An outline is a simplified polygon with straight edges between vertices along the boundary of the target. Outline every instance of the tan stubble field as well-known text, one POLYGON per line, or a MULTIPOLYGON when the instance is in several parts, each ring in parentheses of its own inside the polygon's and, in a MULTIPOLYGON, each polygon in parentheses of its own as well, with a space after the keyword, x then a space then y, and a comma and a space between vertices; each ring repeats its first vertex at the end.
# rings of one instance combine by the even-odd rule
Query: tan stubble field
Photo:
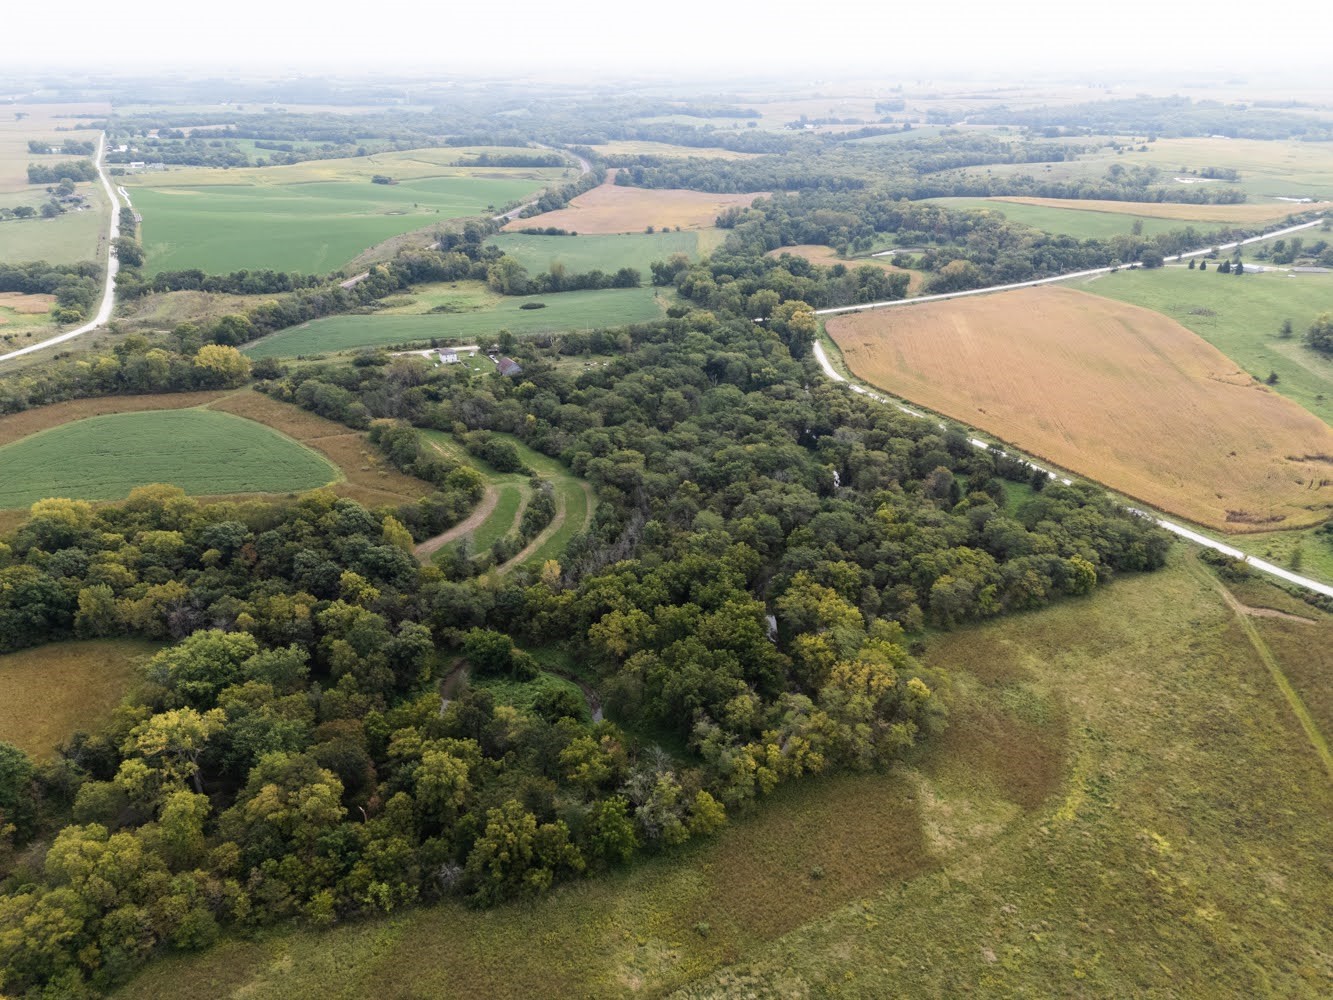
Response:
POLYGON ((1155 312, 1060 287, 1041 287, 978 297, 832 317, 826 325, 852 372, 867 382, 990 433, 1019 448, 1168 512, 1231 533, 1313 525, 1333 515, 1333 430, 1299 406, 1252 379, 1233 362, 1180 324, 1155 312))

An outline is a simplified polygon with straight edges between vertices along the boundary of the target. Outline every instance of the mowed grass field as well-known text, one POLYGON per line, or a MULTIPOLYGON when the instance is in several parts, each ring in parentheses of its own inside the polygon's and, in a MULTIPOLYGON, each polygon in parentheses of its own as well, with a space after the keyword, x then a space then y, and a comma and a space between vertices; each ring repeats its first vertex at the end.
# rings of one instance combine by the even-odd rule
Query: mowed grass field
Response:
POLYGON ((702 147, 684 146, 652 141, 628 140, 613 140, 594 147, 597 152, 606 156, 629 155, 651 156, 677 159, 694 158, 728 160, 751 159, 762 154, 741 152, 715 147, 702 147))
MULTIPOLYGON (((1325 992, 1333 934, 1325 917, 1333 884, 1323 848, 1333 834, 1333 786, 1233 613, 1178 547, 1167 571, 1103 584, 1091 598, 927 638, 924 659, 951 677, 939 690, 950 706, 950 726, 919 755, 886 773, 811 780, 781 790, 751 815, 736 816, 715 841, 558 889, 550 898, 481 912, 450 902, 322 932, 301 929, 226 941, 206 953, 161 959, 119 992, 137 1000, 198 994, 255 1000, 313 994, 330 997, 625 997, 1258 996, 1315 997, 1325 992)), ((1333 649, 1333 629, 1326 618, 1305 628, 1305 641, 1333 649)), ((1269 637, 1270 647, 1283 665, 1303 651, 1269 637)))
POLYGON ((392 186, 361 181, 139 187, 131 192, 136 209, 143 215, 142 238, 147 255, 147 273, 196 267, 214 274, 248 267, 321 274, 339 268, 369 246, 394 236, 453 218, 482 215, 506 203, 526 197, 543 186, 530 179, 450 176, 406 180, 392 186))
POLYGON ((429 314, 378 314, 333 316, 286 329, 247 345, 242 351, 253 358, 294 356, 341 351, 355 348, 415 343, 434 339, 493 340, 504 328, 515 334, 611 327, 654 320, 662 316, 667 301, 650 288, 569 292, 535 297, 506 297, 496 306, 469 312, 429 314), (523 303, 544 302, 543 309, 521 309, 523 303))
POLYGON ((1290 276, 1280 271, 1248 273, 1236 276, 1169 266, 1160 269, 1121 271, 1071 285, 1085 291, 1154 310, 1183 324, 1262 381, 1275 372, 1279 377, 1274 389, 1333 426, 1333 361, 1304 346, 1303 335, 1320 313, 1333 310, 1333 274, 1305 274, 1290 276), (1294 334, 1286 340, 1278 336, 1284 319, 1291 319, 1294 334))
POLYGON ((288 492, 326 485, 339 476, 335 467, 317 453, 255 422, 213 411, 186 409, 100 416, 62 425, 0 448, 0 467, 5 471, 0 486, 0 508, 21 508, 47 496, 100 501, 121 499, 137 486, 152 483, 171 483, 194 495, 288 492))
POLYGON ((1304 527, 1326 520, 1333 511, 1333 430, 1316 417, 1251 378, 1231 360, 1174 320, 1154 312, 1062 287, 1040 287, 959 300, 833 317, 826 325, 851 370, 865 381, 990 433, 1015 446, 1180 517, 1229 532, 1304 527))
POLYGON ((1103 200, 1083 200, 1027 197, 997 197, 989 200, 1003 204, 1099 212, 1153 219, 1173 220, 1181 224, 1201 225, 1207 223, 1241 226, 1273 222, 1285 219, 1294 213, 1325 210, 1333 206, 1329 201, 1303 205, 1282 202, 1247 203, 1228 205, 1197 205, 1161 202, 1127 202, 1103 200))
POLYGON ((605 183, 571 200, 565 208, 524 219, 515 219, 505 225, 504 230, 508 233, 531 227, 554 227, 587 234, 643 233, 650 225, 658 230, 679 227, 685 230, 712 229, 717 216, 726 208, 749 205, 765 193, 717 194, 685 190, 636 188, 605 183))
POLYGON ((160 649, 162 644, 140 639, 100 640, 55 643, 0 656, 0 740, 11 743, 37 758, 52 757, 57 746, 78 730, 93 731, 116 707, 132 685, 137 663, 160 649))
POLYGON ((1041 164, 998 164, 962 171, 963 175, 985 176, 1033 175, 1052 182, 1104 177, 1113 164, 1129 169, 1138 166, 1154 166, 1162 172, 1158 183, 1185 191, 1198 185, 1174 182, 1175 176, 1191 177, 1190 172, 1212 167, 1232 168, 1240 171, 1241 179, 1236 183, 1210 181, 1203 185, 1212 188, 1235 188, 1255 203, 1280 197, 1308 197, 1318 201, 1333 200, 1333 142, 1274 141, 1193 137, 1189 138, 1161 138, 1141 152, 1137 146, 1119 154, 1108 146, 1096 152, 1080 155, 1078 159, 1041 164))
POLYGON ((904 273, 909 275, 908 295, 917 294, 925 282, 925 274, 918 270, 898 267, 890 263, 890 258, 860 257, 848 259, 841 258, 832 247, 817 245, 795 245, 782 247, 769 252, 766 256, 777 257, 787 254, 801 258, 821 266, 828 267, 841 264, 850 270, 863 266, 874 266, 891 273, 904 273))
MULTIPOLYGON (((99 133, 94 130, 74 130, 74 125, 107 115, 110 109, 106 104, 87 103, 79 104, 6 104, 0 119, 0 207, 38 206, 49 199, 44 185, 30 185, 27 180, 28 164, 52 165, 69 160, 79 160, 91 157, 56 154, 32 154, 27 149, 28 140, 46 141, 55 147, 70 141, 96 143, 99 133)), ((0 222, 0 262, 46 261, 53 263, 69 263, 98 259, 109 221, 107 202, 99 181, 77 183, 75 192, 87 199, 90 206, 86 211, 71 211, 50 220, 38 218, 0 222)))
POLYGON ((570 276, 597 269, 610 274, 625 266, 639 270, 645 283, 651 279, 650 265, 654 261, 666 261, 674 254, 684 254, 693 259, 699 257, 701 233, 696 231, 650 233, 638 233, 615 235, 542 236, 505 232, 491 241, 507 254, 515 258, 532 274, 548 271, 552 265, 560 264, 570 276))
POLYGON ((1066 202, 1063 206, 1039 205, 996 199, 968 198, 940 198, 933 202, 958 210, 982 210, 999 213, 1009 220, 1052 234, 1073 236, 1078 239, 1104 239, 1119 235, 1128 235, 1135 221, 1141 223, 1143 235, 1149 236, 1180 229, 1188 225, 1209 230, 1219 228, 1218 224, 1205 222, 1200 219, 1170 219, 1141 214, 1129 215, 1092 209, 1081 209, 1078 202, 1066 202))

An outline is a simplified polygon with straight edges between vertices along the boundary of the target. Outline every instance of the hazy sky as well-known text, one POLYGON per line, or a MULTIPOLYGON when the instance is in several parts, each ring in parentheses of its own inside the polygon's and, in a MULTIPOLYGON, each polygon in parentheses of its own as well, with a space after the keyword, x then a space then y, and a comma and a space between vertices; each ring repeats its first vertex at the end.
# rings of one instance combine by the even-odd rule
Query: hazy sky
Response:
POLYGON ((805 80, 839 69, 896 75, 911 72, 936 76, 963 69, 1021 79, 1027 74, 1075 69, 1094 74, 1127 68, 1202 69, 1241 76, 1284 67, 1303 72, 1311 84, 1326 84, 1333 57, 1333 0, 1291 0, 1281 4, 1235 3, 1224 0, 1121 0, 1081 4, 1062 0, 954 0, 909 4, 899 0, 843 0, 836 2, 677 0, 666 3, 589 0, 562 5, 546 0, 324 0, 227 0, 221 3, 151 0, 112 5, 91 0, 67 0, 52 6, 15 0, 0 11, 0 31, 6 38, 5 65, 15 68, 80 66, 128 71, 174 68, 260 68, 267 72, 339 69, 346 73, 427 68, 436 72, 559 70, 574 76, 627 70, 714 76, 759 72, 805 80))

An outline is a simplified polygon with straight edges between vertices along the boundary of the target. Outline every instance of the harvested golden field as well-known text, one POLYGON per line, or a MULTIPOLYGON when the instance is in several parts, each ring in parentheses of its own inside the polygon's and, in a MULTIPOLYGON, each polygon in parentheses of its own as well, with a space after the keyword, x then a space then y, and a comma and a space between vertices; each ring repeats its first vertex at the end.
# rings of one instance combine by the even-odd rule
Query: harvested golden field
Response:
POLYGON ((46 294, 27 294, 19 292, 0 292, 0 306, 20 314, 33 315, 47 314, 56 301, 55 296, 46 294))
POLYGON ((727 208, 748 205, 766 193, 720 194, 674 189, 652 189, 621 186, 607 182, 573 199, 566 208, 528 218, 514 219, 503 227, 508 232, 533 227, 556 227, 584 234, 614 234, 645 231, 650 225, 658 230, 679 228, 689 230, 712 228, 718 214, 727 208))
POLYGON ((0 740, 14 744, 37 758, 52 757, 57 746, 78 730, 91 731, 101 724, 122 699, 133 682, 136 664, 159 649, 163 644, 140 639, 105 639, 54 643, 0 656, 0 740))
POLYGON ((1188 221, 1203 221, 1239 225, 1260 223, 1279 220, 1293 214, 1326 209, 1333 206, 1330 202, 1307 204, 1284 203, 1196 204, 1066 199, 1014 196, 997 196, 988 200, 1042 207, 1070 209, 1188 221))
POLYGON ((894 266, 887 258, 867 257, 848 259, 840 258, 832 247, 820 245, 795 245, 782 247, 769 252, 766 256, 777 257, 786 254, 802 258, 820 266, 830 267, 836 264, 842 264, 850 270, 863 266, 873 266, 892 273, 904 273, 909 275, 908 295, 913 295, 919 292, 925 281, 925 275, 920 271, 894 266))
POLYGON ((1024 450, 1174 514, 1222 530, 1236 532, 1309 526, 1333 514, 1333 430, 1308 412, 1255 381, 1228 358, 1175 321, 1151 311, 1065 288, 1041 287, 979 297, 833 317, 826 325, 853 372, 868 382, 988 432, 1024 450))

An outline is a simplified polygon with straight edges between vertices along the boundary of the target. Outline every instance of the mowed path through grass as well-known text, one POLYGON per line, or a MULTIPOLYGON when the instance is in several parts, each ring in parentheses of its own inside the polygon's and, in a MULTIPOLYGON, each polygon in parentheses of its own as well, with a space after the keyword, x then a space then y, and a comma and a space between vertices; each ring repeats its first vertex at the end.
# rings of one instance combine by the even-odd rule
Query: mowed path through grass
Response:
MULTIPOLYGON (((951 676, 939 689, 950 705, 950 726, 918 756, 887 773, 813 780, 783 789, 751 816, 736 816, 718 840, 559 889, 548 899, 477 912, 452 901, 327 931, 284 931, 153 964, 118 995, 150 1000, 200 992, 221 998, 476 996, 734 996, 1320 996, 1325 990, 1333 935, 1325 916, 1333 885, 1323 848, 1333 834, 1333 786, 1235 619, 1213 587, 1188 572, 1178 549, 1167 570, 1101 585, 1091 598, 927 638, 926 661, 951 676)), ((1316 625, 1260 621, 1306 631, 1305 641, 1333 649, 1333 626, 1326 617, 1316 625)))
MULTIPOLYGON (((550 524, 513 557, 497 568, 503 574, 524 565, 539 565, 549 559, 559 560, 573 535, 588 528, 595 501, 591 487, 557 460, 541 454, 510 435, 495 435, 514 445, 523 464, 551 486, 557 511, 550 524)), ((520 473, 500 473, 484 461, 470 454, 449 435, 443 432, 423 429, 418 431, 426 441, 443 455, 477 469, 486 479, 488 489, 495 490, 496 501, 482 520, 462 533, 450 528, 448 544, 431 547, 427 554, 438 560, 452 545, 465 544, 471 557, 485 554, 495 542, 517 533, 523 514, 532 495, 531 477, 520 473)))
POLYGON ((209 273, 261 268, 319 274, 337 269, 366 248, 387 238, 450 219, 484 214, 491 207, 530 196, 542 186, 531 179, 464 176, 413 178, 393 185, 375 184, 368 180, 245 185, 224 183, 178 187, 158 186, 133 188, 132 199, 143 217, 142 238, 147 254, 146 273, 197 267, 209 273))
POLYGON ((658 291, 648 287, 567 292, 541 296, 505 297, 494 305, 467 312, 428 314, 378 314, 333 316, 285 329, 245 346, 242 352, 253 358, 284 357, 341 351, 364 347, 406 345, 444 338, 489 344, 503 329, 519 335, 556 331, 604 328, 651 321, 662 317, 668 299, 658 291), (523 306, 541 302, 544 308, 524 310, 523 306))
POLYGON ((121 499, 135 487, 149 483, 171 483, 194 495, 289 492, 323 486, 339 478, 337 467, 316 452, 258 423, 228 414, 198 408, 105 415, 63 424, 0 448, 0 509, 24 507, 46 497, 97 500, 121 499))

